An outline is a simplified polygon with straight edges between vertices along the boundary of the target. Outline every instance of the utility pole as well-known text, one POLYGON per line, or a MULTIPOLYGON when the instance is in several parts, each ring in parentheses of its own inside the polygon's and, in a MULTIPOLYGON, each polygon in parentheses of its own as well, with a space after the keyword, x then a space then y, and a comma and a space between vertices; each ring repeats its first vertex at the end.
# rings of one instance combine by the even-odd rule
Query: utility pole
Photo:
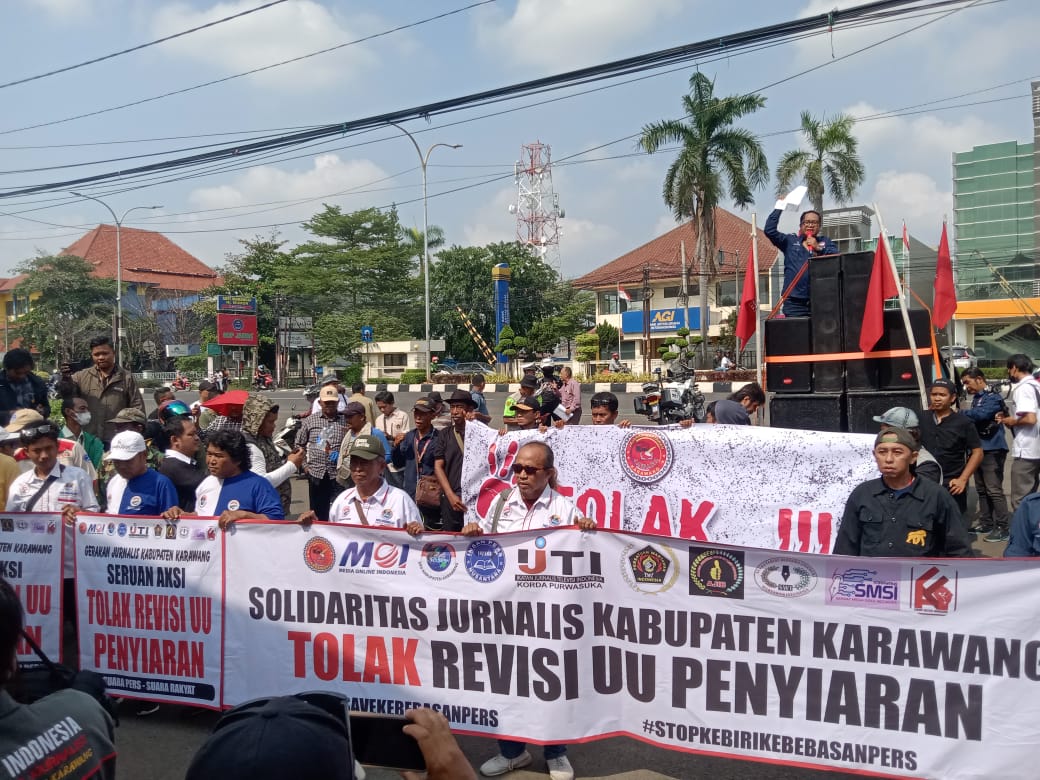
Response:
POLYGON ((650 267, 648 262, 643 265, 643 298, 642 302, 643 310, 643 355, 644 373, 650 373, 651 349, 651 330, 650 315, 651 307, 650 267))

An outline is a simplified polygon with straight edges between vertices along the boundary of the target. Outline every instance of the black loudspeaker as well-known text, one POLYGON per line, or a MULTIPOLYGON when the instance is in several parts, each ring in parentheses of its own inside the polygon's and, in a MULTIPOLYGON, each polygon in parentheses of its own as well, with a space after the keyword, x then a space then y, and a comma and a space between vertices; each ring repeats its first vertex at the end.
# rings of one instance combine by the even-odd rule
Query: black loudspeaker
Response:
MULTIPOLYGON (((841 273, 841 257, 834 255, 809 260, 813 354, 838 353, 842 351, 843 338, 842 334, 841 273)), ((813 363, 813 389, 820 393, 841 393, 844 389, 844 365, 843 360, 813 363)))
POLYGON ((840 432, 845 430, 845 394, 815 394, 808 395, 778 394, 773 396, 770 401, 770 426, 774 428, 786 428, 817 431, 840 432))
MULTIPOLYGON (((811 354, 811 326, 809 317, 788 317, 780 319, 765 320, 765 354, 770 357, 811 354)), ((777 363, 769 362, 767 370, 767 388, 770 392, 785 393, 812 393, 812 364, 807 362, 801 363, 777 363)))
POLYGON ((918 392, 887 392, 853 393, 847 394, 847 413, 848 431, 854 433, 877 433, 881 425, 872 419, 893 407, 905 407, 913 410, 920 415, 921 398, 918 392))
MULTIPOLYGON (((842 255, 841 261, 842 273, 842 286, 843 352, 858 352, 867 292, 873 267, 874 252, 859 252, 842 255)), ((872 391, 878 389, 878 365, 876 360, 846 360, 846 387, 848 391, 872 391)))
MULTIPOLYGON (((878 359, 878 385, 881 390, 916 390, 918 386, 912 357, 878 359)), ((926 385, 932 377, 933 363, 931 352, 931 323, 929 313, 923 310, 909 310, 909 318, 921 361, 926 385)), ((875 348, 876 351, 894 350, 904 350, 910 348, 900 310, 896 309, 884 311, 884 333, 875 348)))

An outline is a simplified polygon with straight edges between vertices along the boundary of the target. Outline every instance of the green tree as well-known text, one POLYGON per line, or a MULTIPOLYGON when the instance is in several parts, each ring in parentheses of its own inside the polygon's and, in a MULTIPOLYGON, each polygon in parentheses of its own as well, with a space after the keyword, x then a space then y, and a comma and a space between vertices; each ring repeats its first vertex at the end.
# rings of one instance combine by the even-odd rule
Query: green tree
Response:
POLYGON ((788 151, 782 156, 776 170, 777 191, 782 196, 794 182, 804 180, 808 189, 808 195, 814 209, 822 213, 825 189, 838 204, 848 203, 865 179, 864 167, 858 156, 858 141, 852 133, 854 118, 842 113, 831 120, 817 119, 804 110, 801 114, 801 131, 808 148, 788 151))
POLYGON ((29 311, 14 323, 14 335, 21 338, 27 347, 39 350, 43 366, 81 360, 89 354, 89 342, 94 336, 111 333, 115 307, 116 285, 114 280, 95 277, 90 263, 78 257, 40 255, 21 264, 16 271, 27 276, 14 289, 14 296, 30 298, 29 311))
MULTIPOLYGON (((510 295, 511 324, 516 334, 527 334, 535 321, 560 314, 558 306, 563 294, 554 295, 561 282, 556 271, 515 243, 502 242, 480 247, 453 246, 440 252, 431 266, 431 329, 436 334, 445 336, 447 353, 459 360, 484 360, 464 325, 456 307, 461 308, 487 343, 492 346, 496 340, 493 284, 490 270, 499 263, 509 263, 511 270, 510 295)), ((566 330, 571 328, 569 317, 566 330)))
MULTIPOLYGON (((654 153, 665 144, 678 143, 681 147, 676 158, 667 169, 663 186, 663 198, 679 222, 691 217, 696 230, 694 256, 698 267, 709 283, 717 276, 715 208, 727 194, 737 207, 745 207, 753 203, 753 191, 767 182, 769 173, 766 157, 758 138, 748 130, 734 126, 734 122, 764 106, 765 98, 756 94, 735 95, 722 98, 714 96, 714 82, 697 71, 689 78, 690 92, 682 98, 684 119, 661 121, 644 126, 639 144, 647 153, 654 153)), ((701 284, 701 309, 707 310, 707 285, 701 284)), ((702 341, 707 342, 707 317, 702 317, 702 341)))
POLYGON ((348 311, 321 315, 316 318, 314 324, 317 357, 320 362, 327 363, 339 358, 354 359, 365 350, 360 337, 361 327, 372 326, 375 340, 405 340, 410 338, 409 325, 391 312, 376 311, 368 308, 359 308, 348 311))
POLYGON ((599 359, 602 360, 608 359, 613 352, 618 351, 619 339, 619 332, 617 328, 606 322, 600 322, 595 329, 600 350, 599 359))

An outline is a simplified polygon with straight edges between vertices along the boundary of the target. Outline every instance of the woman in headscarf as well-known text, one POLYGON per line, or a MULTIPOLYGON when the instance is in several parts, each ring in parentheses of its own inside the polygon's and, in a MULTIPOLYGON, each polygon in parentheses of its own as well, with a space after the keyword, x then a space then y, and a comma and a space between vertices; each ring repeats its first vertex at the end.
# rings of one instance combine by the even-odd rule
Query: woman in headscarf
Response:
POLYGON ((292 497, 292 487, 290 478, 300 472, 303 466, 305 454, 302 448, 293 451, 284 459, 272 439, 278 416, 279 407, 273 404, 270 398, 260 393, 251 393, 243 407, 241 431, 248 445, 251 457, 251 471, 266 478, 271 485, 277 489, 285 516, 289 516, 292 497))

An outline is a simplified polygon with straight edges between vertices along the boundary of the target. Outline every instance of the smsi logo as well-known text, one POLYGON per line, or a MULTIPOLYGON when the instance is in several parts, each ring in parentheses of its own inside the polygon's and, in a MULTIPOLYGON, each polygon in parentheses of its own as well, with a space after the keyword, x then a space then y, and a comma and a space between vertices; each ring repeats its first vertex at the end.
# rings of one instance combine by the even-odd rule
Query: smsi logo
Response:
POLYGON ((676 313, 676 309, 669 309, 667 310, 659 310, 653 315, 652 322, 665 323, 672 323, 675 321, 676 313))

